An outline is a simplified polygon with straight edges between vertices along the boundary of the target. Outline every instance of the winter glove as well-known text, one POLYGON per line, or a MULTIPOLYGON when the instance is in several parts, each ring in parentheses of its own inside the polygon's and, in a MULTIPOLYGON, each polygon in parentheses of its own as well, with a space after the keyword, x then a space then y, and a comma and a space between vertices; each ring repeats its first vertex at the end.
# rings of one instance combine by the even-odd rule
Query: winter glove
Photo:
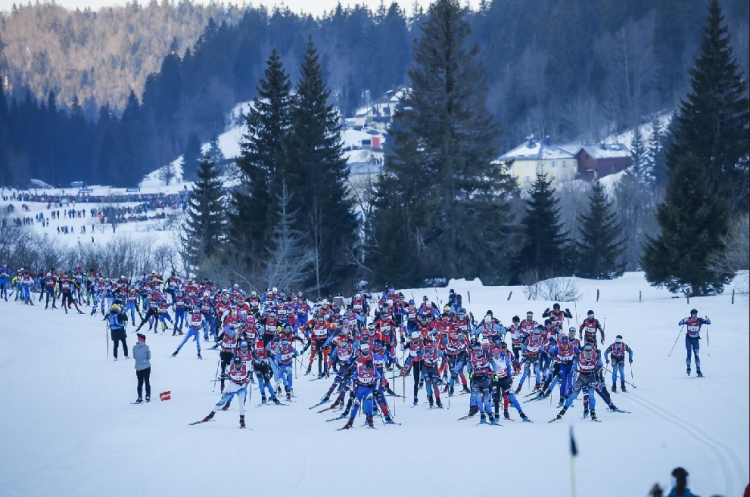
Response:
POLYGON ((403 334, 401 334, 400 337, 400 343, 401 345, 405 344, 405 338, 403 334))
POLYGON ((601 343, 602 344, 604 344, 605 343, 605 339, 603 335, 602 334, 601 343))
POLYGON ((608 364, 609 366, 610 361, 608 358, 606 361, 607 366, 608 364))
POLYGON ((629 360, 629 364, 630 362, 632 365, 633 360, 631 357, 629 360))
POLYGON ((468 374, 468 378, 471 379, 472 379, 473 375, 473 372, 470 371, 468 374))

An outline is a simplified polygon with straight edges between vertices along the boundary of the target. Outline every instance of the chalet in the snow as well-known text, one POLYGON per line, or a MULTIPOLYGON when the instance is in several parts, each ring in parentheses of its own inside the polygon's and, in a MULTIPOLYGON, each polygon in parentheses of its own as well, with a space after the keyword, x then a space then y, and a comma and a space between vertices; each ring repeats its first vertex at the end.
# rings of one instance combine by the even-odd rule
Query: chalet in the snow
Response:
POLYGON ((603 143, 596 145, 583 145, 575 154, 578 166, 578 171, 580 179, 592 180, 601 178, 608 175, 617 173, 629 167, 631 163, 631 152, 628 147, 623 144, 617 143, 603 143))
POLYGON ((542 171, 547 174, 548 179, 554 187, 564 182, 576 179, 578 171, 578 167, 574 154, 550 142, 548 138, 541 140, 529 138, 524 144, 511 150, 499 157, 498 161, 507 164, 510 174, 516 178, 518 184, 521 189, 530 189, 536 179, 537 172, 542 171))

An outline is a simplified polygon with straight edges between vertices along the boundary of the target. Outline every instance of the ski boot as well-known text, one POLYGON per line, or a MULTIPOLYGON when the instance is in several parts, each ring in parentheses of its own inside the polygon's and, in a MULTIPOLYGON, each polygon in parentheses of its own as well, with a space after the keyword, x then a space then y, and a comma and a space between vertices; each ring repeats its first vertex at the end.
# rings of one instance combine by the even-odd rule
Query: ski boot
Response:
MULTIPOLYGON (((627 393, 626 385, 624 381, 622 381, 621 384, 621 390, 623 393, 627 393)), ((698 373, 699 375, 700 377, 700 373, 698 373)))
POLYGON ((563 407, 561 411, 557 414, 556 419, 558 420, 562 419, 565 414, 567 410, 567 407, 563 407))
POLYGON ((172 358, 176 357, 179 351, 179 349, 175 351, 171 356, 172 358))
POLYGON ((449 396, 453 396, 454 394, 454 387, 452 386, 450 386, 448 390, 448 394, 449 396))
POLYGON ((141 396, 139 396, 135 402, 135 403, 139 404, 143 402, 143 400, 141 396))
POLYGON ((468 416, 471 417, 475 416, 479 411, 479 407, 476 405, 475 405, 470 406, 470 407, 468 416))
POLYGON ((584 419, 588 418, 589 416, 589 409, 584 409, 583 418, 584 419))
POLYGON ((177 332, 176 327, 173 331, 172 336, 176 336, 177 332))
POLYGON ((261 398, 261 405, 262 405, 266 404, 267 400, 264 394, 261 398))
POLYGON ((413 402, 413 406, 417 406, 418 404, 418 397, 415 396, 413 402))
POLYGON ((274 397, 271 398, 271 401, 276 405, 280 405, 281 403, 278 399, 278 398, 274 396, 274 397))
POLYGON ((691 369, 690 365, 688 365, 686 371, 686 372, 689 377, 691 373, 691 369))
POLYGON ((429 407, 432 408, 434 403, 433 399, 434 398, 430 395, 427 396, 429 407))
POLYGON ((514 392, 515 395, 517 395, 521 392, 522 386, 520 383, 516 388, 514 392))
POLYGON ((597 421, 597 419, 595 409, 591 409, 590 413, 592 422, 593 421, 597 421))
POLYGON ((617 387, 616 383, 613 383, 612 386, 612 393, 616 393, 617 391, 617 387))
POLYGON ((220 409, 223 411, 227 411, 229 409, 231 402, 232 401, 229 401, 225 403, 225 405, 220 409))
POLYGON ((311 373, 311 364, 307 369, 305 373, 304 372, 304 376, 310 375, 311 373))
POLYGON ((384 417, 385 424, 395 424, 395 422, 392 418, 390 414, 389 414, 384 417))
POLYGON ((148 395, 147 394, 145 398, 146 402, 150 402, 150 396, 148 395))
POLYGON ((436 398, 436 407, 442 409, 443 407, 440 397, 436 398))
POLYGON ((491 425, 498 425, 499 423, 498 418, 490 414, 489 416, 489 420, 491 425))
POLYGON ((373 428, 374 428, 373 417, 374 416, 370 415, 366 417, 366 423, 368 427, 373 428))
POLYGON ((200 352, 197 353, 197 358, 200 359, 202 359, 202 356, 200 352))
POLYGON ((484 413, 481 413, 480 418, 480 424, 486 424, 486 417, 484 413))
POLYGON ((697 376, 699 377, 703 377, 703 375, 700 369, 701 368, 697 368, 697 376))
POLYGON ((240 429, 244 429, 246 428, 245 421, 245 417, 244 415, 240 415, 240 429))
POLYGON ((522 420, 522 421, 527 422, 531 422, 531 421, 525 413, 521 412, 520 411, 520 416, 522 420))
POLYGON ((287 401, 291 401, 291 394, 290 392, 286 392, 286 399, 287 401))
POLYGON ((202 422, 206 422, 211 420, 214 416, 214 411, 211 411, 207 416, 203 418, 202 422))
POLYGON ((394 396, 398 396, 390 387, 389 385, 386 389, 386 393, 389 395, 394 396))
POLYGON ((508 410, 504 410, 503 415, 504 419, 509 420, 511 419, 508 410))
POLYGON ((462 393, 470 393, 470 391, 466 384, 463 384, 462 389, 462 393))
POLYGON ((350 418, 342 429, 351 429, 353 424, 353 419, 350 418))
POLYGON ((84 314, 81 310, 77 308, 78 315, 79 314, 84 314))

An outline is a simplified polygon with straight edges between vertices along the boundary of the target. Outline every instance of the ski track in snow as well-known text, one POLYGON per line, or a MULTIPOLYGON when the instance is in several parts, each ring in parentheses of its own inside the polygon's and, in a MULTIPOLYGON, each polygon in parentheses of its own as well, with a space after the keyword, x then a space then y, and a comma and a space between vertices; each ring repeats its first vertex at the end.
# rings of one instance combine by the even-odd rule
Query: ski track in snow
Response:
MULTIPOLYGON (((289 407, 255 407, 251 395, 247 411, 248 430, 239 430, 237 402, 226 412, 218 411, 215 422, 189 427, 187 423, 203 417, 219 399, 218 388, 212 393, 216 353, 203 347, 204 361, 197 361, 189 347, 174 359, 169 357, 183 337, 146 333, 152 356, 152 403, 130 406, 136 392, 133 360, 106 361, 101 352, 101 337, 107 333, 99 313, 94 317, 0 302, 0 378, 0 396, 7 400, 0 412, 0 493, 3 497, 60 495, 85 496, 105 493, 112 496, 217 495, 243 488, 254 495, 379 496, 384 487, 406 495, 465 495, 468 476, 501 463, 503 494, 555 495, 569 482, 568 426, 573 424, 580 455, 576 459, 578 495, 643 496, 656 481, 669 489, 671 469, 679 465, 690 471, 691 488, 697 495, 737 495, 748 482, 748 300, 742 296, 731 306, 729 295, 690 300, 690 305, 644 283, 642 274, 629 273, 612 282, 577 280, 584 297, 576 303, 561 303, 582 316, 591 307, 607 325, 607 346, 619 332, 634 349, 635 389, 613 395, 614 403, 633 414, 600 413, 601 424, 581 420, 581 397, 562 422, 542 424, 559 410, 544 401, 522 405, 535 424, 505 422, 500 430, 488 430, 454 420, 468 408, 469 396, 452 397, 453 408, 427 412, 424 388, 420 392, 420 409, 407 409, 403 398, 386 397, 402 426, 385 426, 376 422, 377 431, 361 427, 364 416, 360 413, 351 430, 336 432, 347 421, 324 422, 342 411, 307 410, 326 392, 334 378, 309 383, 301 374, 294 384, 297 397, 289 407), (676 324, 693 306, 712 318, 713 354, 708 356, 707 339, 701 342, 702 369, 709 378, 685 377, 684 334, 671 357, 666 357, 680 328, 676 324), (170 389, 173 400, 160 403, 158 393, 170 389), (545 478, 539 478, 538 463, 545 460, 545 478), (628 476, 612 481, 612 471, 628 476), (595 302, 597 288, 602 289, 600 302, 595 302), (638 291, 643 290, 643 304, 638 304, 638 291)), ((538 320, 551 302, 527 302, 521 287, 482 287, 480 283, 455 281, 448 285, 464 295, 464 304, 479 319, 490 308, 507 324, 511 316, 533 310, 538 320)), ((449 288, 414 290, 414 296, 445 300, 449 288)), ((411 395, 412 382, 390 378, 395 393, 411 395)), ((129 329, 129 347, 135 337, 129 329)))
POLYGON ((697 426, 683 419, 666 409, 653 402, 642 398, 636 394, 630 393, 627 395, 634 400, 640 405, 650 411, 656 416, 677 427, 689 435, 699 440, 703 443, 712 451, 720 465, 726 486, 725 495, 735 495, 735 483, 737 488, 742 489, 746 483, 746 477, 739 459, 734 451, 724 444, 720 442, 697 426), (735 471, 733 475, 727 459, 731 459, 735 471))

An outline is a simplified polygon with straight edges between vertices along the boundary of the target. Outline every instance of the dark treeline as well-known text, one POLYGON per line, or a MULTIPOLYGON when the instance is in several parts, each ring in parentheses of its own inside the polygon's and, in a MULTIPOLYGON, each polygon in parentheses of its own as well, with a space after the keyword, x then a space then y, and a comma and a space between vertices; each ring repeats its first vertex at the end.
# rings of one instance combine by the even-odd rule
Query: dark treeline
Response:
MULTIPOLYGON (((272 48, 277 50, 294 80, 309 36, 313 36, 333 101, 348 117, 358 107, 401 84, 408 84, 407 71, 424 12, 417 10, 410 18, 395 4, 372 11, 363 7, 339 8, 318 19, 279 9, 248 8, 237 22, 208 22, 200 38, 183 52, 184 40, 175 37, 157 72, 147 76, 142 86, 134 85, 126 96, 97 91, 82 104, 65 79, 41 96, 38 84, 31 90, 17 84, 0 101, 0 184, 24 185, 30 177, 61 185, 73 180, 118 185, 135 185, 147 174, 189 150, 198 141, 209 141, 225 129, 227 112, 237 103, 257 96, 256 86, 272 48), (57 95, 75 95, 68 101, 58 101, 57 95)), ((465 15, 472 31, 468 41, 479 46, 479 56, 487 75, 487 110, 502 127, 498 150, 506 150, 531 133, 561 140, 601 138, 604 134, 631 126, 652 112, 674 108, 687 89, 687 71, 700 45, 700 31, 708 0, 604 1, 593 4, 579 0, 494 0, 465 15)), ((747 1, 726 0, 722 2, 742 73, 747 74, 747 1)), ((0 50, 0 79, 13 72, 5 47, 0 50)), ((14 22, 13 13, 2 24, 5 30, 14 22)), ((110 63, 130 64, 113 56, 110 63)), ((164 27, 157 24, 151 29, 156 34, 164 27)), ((53 74, 54 60, 47 63, 53 74)))

